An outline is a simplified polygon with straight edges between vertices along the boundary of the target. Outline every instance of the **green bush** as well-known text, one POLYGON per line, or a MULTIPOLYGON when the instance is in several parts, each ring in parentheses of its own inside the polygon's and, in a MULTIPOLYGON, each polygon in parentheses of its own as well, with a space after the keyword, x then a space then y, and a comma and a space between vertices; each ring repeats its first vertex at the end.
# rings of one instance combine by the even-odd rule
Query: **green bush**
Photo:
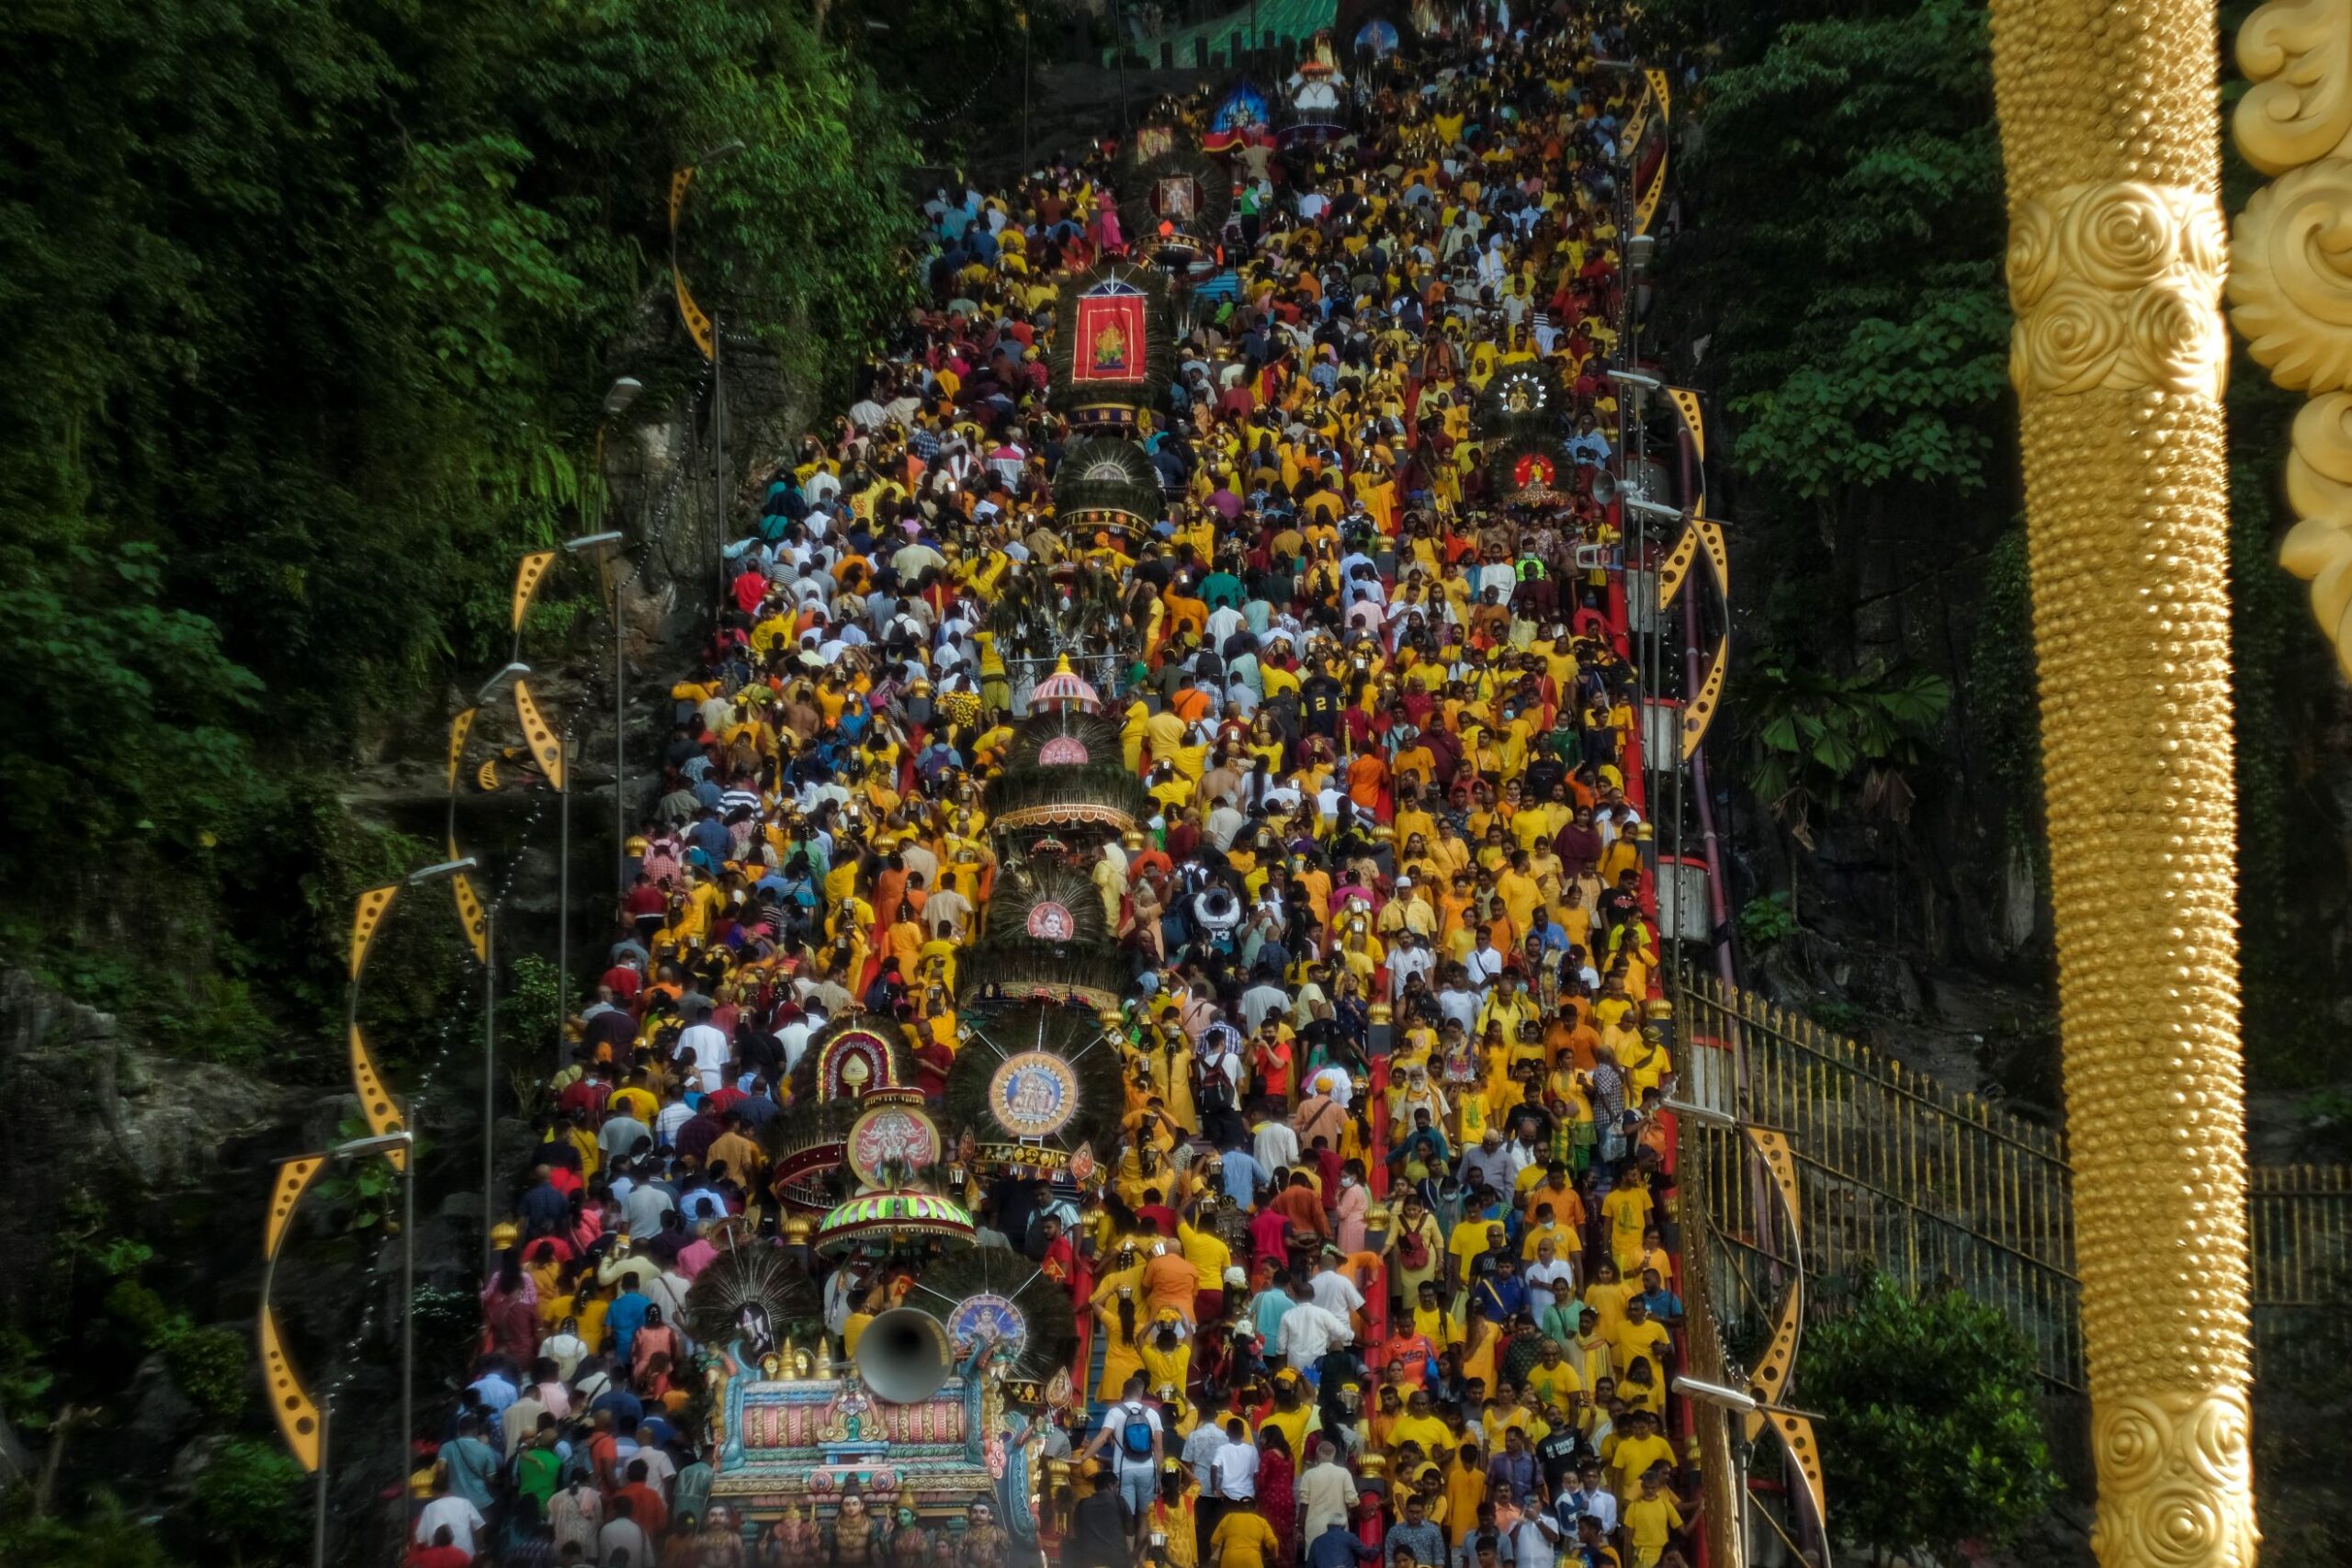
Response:
POLYGON ((1840 1535, 1884 1552, 1931 1553, 1938 1562, 1961 1562, 1960 1542, 1973 1540, 1997 1550, 2011 1541, 2049 1507, 2059 1491, 2041 1426, 2039 1386, 2030 1348, 2001 1312, 1955 1290, 1914 1297, 1883 1274, 1855 1280, 1844 1311, 1806 1329, 1792 1397, 1819 1415, 1826 1480, 1840 1535))
POLYGON ((310 1533, 310 1515, 301 1499, 306 1472, 275 1442, 235 1439, 225 1444, 196 1481, 194 1495, 197 1514, 212 1546, 236 1561, 253 1564, 285 1562, 310 1533))
POLYGON ((217 1421, 229 1422, 241 1414, 245 1404, 247 1356, 244 1336, 232 1329, 216 1326, 182 1328, 164 1338, 161 1348, 175 1382, 205 1415, 217 1421))
POLYGON ((1799 928, 1787 894, 1776 892, 1744 902, 1737 916, 1737 923, 1742 940, 1753 947, 1768 946, 1793 933, 1799 928))

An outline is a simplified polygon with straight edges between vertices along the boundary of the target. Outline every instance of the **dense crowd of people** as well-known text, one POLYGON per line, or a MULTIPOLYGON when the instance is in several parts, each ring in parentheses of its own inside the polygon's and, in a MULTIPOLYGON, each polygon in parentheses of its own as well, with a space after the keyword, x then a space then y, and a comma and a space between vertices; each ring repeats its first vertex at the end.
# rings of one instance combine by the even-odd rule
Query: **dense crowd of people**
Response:
MULTIPOLYGON (((1656 1568, 1686 1561, 1698 1491, 1668 1393, 1679 1317, 1663 1100, 1674 1064, 1645 1020, 1657 959, 1626 668, 1601 569, 1576 548, 1616 541, 1589 479, 1611 455, 1623 122, 1640 86, 1611 28, 1565 7, 1510 22, 1456 16, 1418 57, 1345 79, 1351 133, 1323 149, 1238 156, 1227 287, 1194 301, 1168 394, 1136 434, 1167 493, 1165 520, 1139 536, 1057 526, 1050 483, 1070 434, 1047 400, 1056 287, 1068 273, 1132 251, 1110 195, 1113 149, 1052 164, 1003 192, 945 189, 930 202, 929 302, 901 323, 844 415, 778 467, 741 541, 703 671, 673 690, 676 718, 606 956, 483 1305, 480 1363, 418 1483, 415 1562, 926 1567, 947 1541, 974 1568, 1025 1568, 984 1499, 956 1533, 913 1519, 753 1529, 711 1501, 713 1471, 694 1411, 704 1381, 679 1308, 724 1234, 777 1234, 761 1130, 786 1110, 793 1071, 829 1022, 856 1014, 902 1033, 925 1092, 941 1093, 977 980, 957 971, 1001 878, 981 789, 1010 747, 1018 668, 988 612, 1012 581, 1077 562, 1114 585, 1119 680, 1101 694, 1155 815, 1086 867, 1135 981, 1117 1026, 1127 1052, 1125 1135, 1099 1190, 1001 1182, 978 1209, 982 1243, 1023 1250, 1071 1288, 1101 1364, 1081 1368, 1092 1411, 1057 1416, 1042 1519, 1046 1551, 1074 1568, 1656 1568), (1498 492, 1472 410, 1493 377, 1540 360, 1556 370, 1570 471, 1539 502, 1498 492)), ((877 1306, 873 1281, 844 1267, 822 1280, 827 1329, 844 1358, 877 1306)), ((1169 106, 1182 137, 1199 134, 1207 98, 1169 106)))

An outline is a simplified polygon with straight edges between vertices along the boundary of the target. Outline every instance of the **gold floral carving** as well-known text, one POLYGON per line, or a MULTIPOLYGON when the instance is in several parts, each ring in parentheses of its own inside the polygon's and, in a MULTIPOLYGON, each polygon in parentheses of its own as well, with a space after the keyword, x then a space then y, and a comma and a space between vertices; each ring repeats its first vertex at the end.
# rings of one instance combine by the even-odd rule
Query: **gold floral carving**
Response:
POLYGON ((2289 501, 2299 520, 2281 541, 2280 560, 2286 570, 2310 582, 2312 614, 2336 650, 2340 667, 2352 678, 2352 395, 2334 391, 2306 402, 2294 423, 2287 475, 2289 501))
POLYGON ((2312 611, 2347 676, 2352 676, 2352 0, 2273 0, 2254 11, 2237 35, 2237 59, 2252 83, 2232 122, 2238 144, 2249 162, 2278 177, 2252 196, 2234 227, 2230 289, 2233 319, 2255 357, 2279 385, 2313 395, 2296 418, 2288 470, 2289 496, 2298 520, 2280 545, 2281 566, 2309 582, 2312 611))
POLYGON ((2255 193, 2235 223, 2229 290, 2234 323, 2248 341, 2250 353, 2283 387, 2328 392, 2352 387, 2352 159, 2330 158, 2287 174, 2255 193))
POLYGON ((2027 197, 2014 205, 2007 262, 2010 296, 2017 316, 2012 340, 2011 378, 2020 392, 2072 393, 2150 387, 2219 399, 2227 373, 2227 337, 2218 310, 2226 251, 2220 215, 2210 193, 2127 181, 2069 186, 2046 197, 2027 197))
POLYGON ((2117 1399, 2101 1404, 2093 1417, 2093 1447, 2102 1485, 2093 1529, 2093 1547, 2102 1562, 2144 1564, 2151 1568, 2254 1568, 2257 1539, 2250 1480, 2248 1406, 2242 1393, 2170 1393, 2117 1399))
POLYGON ((2240 29, 2235 45, 2239 66, 2253 85, 2240 101, 2232 119, 2234 140, 2249 162, 2267 174, 2276 175, 2344 152, 2352 130, 2352 8, 2340 0, 2272 0, 2256 9, 2240 29))

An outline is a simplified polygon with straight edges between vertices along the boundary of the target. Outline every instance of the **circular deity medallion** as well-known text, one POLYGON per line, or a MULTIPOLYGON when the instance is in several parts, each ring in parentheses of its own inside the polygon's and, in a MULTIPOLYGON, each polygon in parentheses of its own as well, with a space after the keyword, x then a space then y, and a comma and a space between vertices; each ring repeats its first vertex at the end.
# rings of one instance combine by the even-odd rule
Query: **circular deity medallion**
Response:
POLYGON ((1514 466, 1513 476, 1515 487, 1521 489, 1541 488, 1549 489, 1555 486, 1557 477, 1556 468, 1549 458, 1539 454, 1529 454, 1521 457, 1514 466))
POLYGON ((960 1361, 984 1338, 992 1337, 999 1343, 999 1364, 1009 1366, 1023 1354, 1026 1342, 1026 1317, 1010 1299, 994 1293, 982 1292, 965 1299, 948 1314, 945 1326, 956 1355, 960 1361))
POLYGON ((1016 1053, 1003 1061, 991 1078, 989 1093, 992 1114, 1007 1133, 1018 1137, 1048 1137, 1071 1122, 1078 1109, 1078 1087, 1074 1072, 1065 1061, 1041 1050, 1016 1053))
POLYGON ((934 1124, 922 1112, 904 1106, 884 1105, 865 1112, 853 1125, 846 1142, 845 1157, 854 1173, 867 1185, 880 1185, 889 1179, 889 1167, 908 1172, 920 1172, 937 1163, 942 1154, 942 1139, 934 1124))
POLYGON ((1069 908, 1057 902, 1043 899, 1027 911, 1025 926, 1028 935, 1039 941, 1062 942, 1070 940, 1075 934, 1075 920, 1069 908))
POLYGON ((1037 759, 1039 764, 1049 766, 1083 765, 1091 760, 1085 743, 1074 736, 1063 735, 1047 739, 1040 748, 1037 759))

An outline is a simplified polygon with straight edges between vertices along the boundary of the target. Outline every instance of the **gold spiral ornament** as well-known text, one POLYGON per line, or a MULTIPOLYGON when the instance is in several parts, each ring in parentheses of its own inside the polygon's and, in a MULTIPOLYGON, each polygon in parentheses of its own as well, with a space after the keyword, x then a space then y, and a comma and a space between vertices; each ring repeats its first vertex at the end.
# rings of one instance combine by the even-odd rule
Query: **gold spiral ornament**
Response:
POLYGON ((2252 196, 2235 226, 2230 290, 2234 323, 2248 341, 2249 351, 2280 386, 2325 392, 2352 386, 2352 159, 2332 158, 2284 175, 2252 196))
POLYGON ((2226 248, 2214 203, 2192 190, 2136 181, 2109 181, 2069 186, 2047 198, 2026 197, 2016 203, 2006 260, 2013 310, 2011 375, 2018 390, 2063 396, 2145 387, 2219 398, 2227 372, 2227 338, 2218 311, 2226 248))
POLYGON ((2276 175, 2344 152, 2352 130, 2352 10, 2340 0, 2274 0, 2258 7, 2242 27, 2236 39, 2236 61, 2252 85, 2240 100, 2231 122, 2234 139, 2247 161, 2266 174, 2276 175))

